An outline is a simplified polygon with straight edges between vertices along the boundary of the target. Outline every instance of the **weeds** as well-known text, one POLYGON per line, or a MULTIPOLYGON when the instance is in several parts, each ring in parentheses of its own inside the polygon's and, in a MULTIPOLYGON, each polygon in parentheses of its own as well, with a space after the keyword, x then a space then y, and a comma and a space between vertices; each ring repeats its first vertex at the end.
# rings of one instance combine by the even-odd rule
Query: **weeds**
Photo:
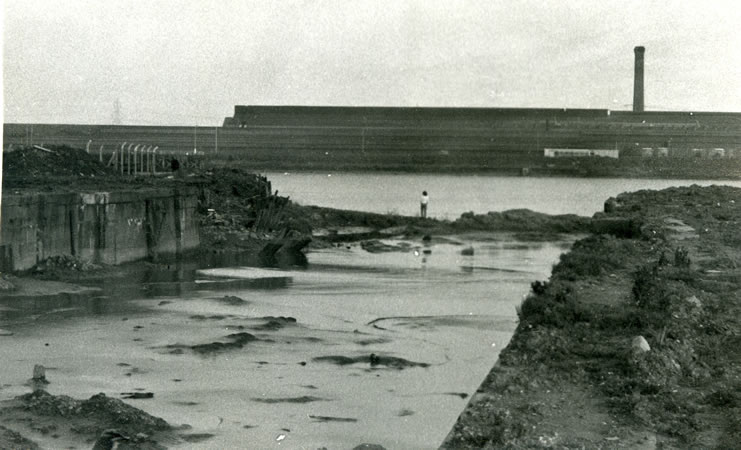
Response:
POLYGON ((688 250, 683 247, 679 247, 675 249, 674 260, 674 264, 676 267, 689 268, 691 263, 688 250))
POLYGON ((575 243, 571 251, 561 255, 559 263, 553 268, 553 275, 568 280, 573 281, 585 277, 593 277, 601 275, 606 271, 611 271, 623 267, 625 261, 629 259, 631 252, 635 251, 632 241, 619 239, 609 235, 600 235, 598 236, 591 236, 575 243))
POLYGON ((525 298, 518 309, 518 314, 520 321, 526 322, 530 325, 548 325, 558 328, 562 328, 577 322, 589 321, 591 317, 586 307, 576 300, 569 286, 559 285, 555 287, 546 283, 536 282, 532 285, 533 293, 525 298))
POLYGON ((658 265, 652 264, 640 267, 634 274, 634 284, 632 288, 632 294, 636 303, 640 308, 657 311, 663 311, 667 310, 670 303, 670 293, 665 282, 659 278, 659 270, 658 265))

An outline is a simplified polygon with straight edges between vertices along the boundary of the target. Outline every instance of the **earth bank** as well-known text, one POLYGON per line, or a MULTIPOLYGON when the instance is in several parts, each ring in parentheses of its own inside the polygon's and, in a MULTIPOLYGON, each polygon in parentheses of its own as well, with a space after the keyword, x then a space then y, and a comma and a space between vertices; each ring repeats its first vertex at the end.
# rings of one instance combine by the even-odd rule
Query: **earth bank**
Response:
POLYGON ((456 423, 441 447, 446 448, 519 448, 542 447, 571 448, 734 448, 741 440, 741 239, 738 232, 741 221, 741 190, 730 187, 691 187, 623 194, 606 202, 606 213, 596 215, 598 219, 618 218, 633 223, 633 233, 592 235, 576 243, 571 251, 563 255, 547 282, 533 282, 531 292, 518 311, 520 322, 513 338, 456 423))

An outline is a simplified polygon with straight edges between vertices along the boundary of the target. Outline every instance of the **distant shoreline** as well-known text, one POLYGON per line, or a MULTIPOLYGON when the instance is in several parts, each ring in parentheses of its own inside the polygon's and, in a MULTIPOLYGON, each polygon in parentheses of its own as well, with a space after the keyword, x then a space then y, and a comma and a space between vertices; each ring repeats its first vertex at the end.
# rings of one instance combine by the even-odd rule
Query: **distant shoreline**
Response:
POLYGON ((258 168, 247 166, 246 169, 258 173, 270 173, 275 174, 279 172, 309 174, 323 174, 330 172, 352 174, 395 174, 404 175, 409 174, 432 175, 448 175, 461 176, 474 175, 478 176, 483 175, 532 178, 576 178, 593 179, 598 178, 621 179, 650 179, 705 180, 732 181, 741 180, 741 172, 737 175, 729 175, 718 176, 694 174, 669 174, 653 173, 631 174, 584 174, 569 172, 557 172, 532 170, 527 174, 523 174, 521 170, 507 169, 500 170, 494 169, 443 169, 431 170, 427 168, 423 169, 354 169, 326 168, 322 169, 316 168, 308 169, 296 168, 290 169, 258 168))

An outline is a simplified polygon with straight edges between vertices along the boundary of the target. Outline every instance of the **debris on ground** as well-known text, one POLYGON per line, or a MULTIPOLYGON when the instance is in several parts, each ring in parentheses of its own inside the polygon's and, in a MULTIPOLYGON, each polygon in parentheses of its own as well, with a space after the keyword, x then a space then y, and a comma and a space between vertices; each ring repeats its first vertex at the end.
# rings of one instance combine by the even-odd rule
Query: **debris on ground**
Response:
POLYGON ((84 272, 97 270, 101 269, 102 266, 93 263, 76 256, 68 255, 56 255, 48 258, 34 266, 32 270, 34 272, 44 272, 56 270, 64 270, 64 269, 84 272))
MULTIPOLYGON (((164 420, 151 415, 120 400, 108 397, 101 393, 93 396, 86 400, 79 400, 63 395, 53 395, 41 389, 37 390, 0 403, 0 420, 5 428, 0 428, 0 448, 35 448, 32 439, 36 436, 78 442, 78 446, 87 446, 105 439, 115 440, 116 435, 126 439, 131 448, 162 449, 161 441, 175 442, 179 440, 173 427, 164 420), (70 429, 70 433, 61 431, 70 429)), ((116 448, 110 446, 97 448, 116 448)))
POLYGON ((113 168, 107 167, 105 163, 100 161, 97 155, 88 154, 83 150, 63 145, 49 145, 44 147, 38 146, 30 146, 19 148, 4 154, 3 163, 3 173, 9 178, 35 178, 64 176, 81 177, 97 177, 116 176, 113 168))
POLYGON ((15 282, 16 277, 9 274, 4 273, 0 273, 0 292, 11 292, 17 289, 15 282))

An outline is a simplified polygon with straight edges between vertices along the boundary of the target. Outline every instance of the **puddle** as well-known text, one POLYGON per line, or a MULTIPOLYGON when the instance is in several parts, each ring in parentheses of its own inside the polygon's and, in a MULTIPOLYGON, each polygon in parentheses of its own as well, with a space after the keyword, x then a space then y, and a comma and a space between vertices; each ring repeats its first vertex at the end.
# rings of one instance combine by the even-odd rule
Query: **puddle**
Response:
MULTIPOLYGON (((461 243, 443 240, 418 248, 430 250, 429 254, 414 251, 369 253, 358 246, 326 249, 308 253, 309 265, 282 269, 251 267, 241 260, 221 268, 195 263, 134 273, 125 281, 101 285, 96 297, 27 301, 0 299, 0 328, 12 334, 0 336, 0 358, 4 366, 1 399, 28 392, 26 385, 35 363, 47 366, 48 392, 86 399, 95 394, 148 393, 125 401, 177 426, 185 423, 193 428, 188 448, 266 448, 278 444, 292 448, 352 448, 362 443, 374 443, 389 448, 437 448, 517 326, 515 310, 532 281, 545 279, 564 248, 564 243, 463 242, 474 249, 473 255, 461 255, 461 243)), ((33 436, 46 447, 54 447, 51 437, 33 436)), ((399 246, 401 240, 383 240, 389 246, 399 246)))

